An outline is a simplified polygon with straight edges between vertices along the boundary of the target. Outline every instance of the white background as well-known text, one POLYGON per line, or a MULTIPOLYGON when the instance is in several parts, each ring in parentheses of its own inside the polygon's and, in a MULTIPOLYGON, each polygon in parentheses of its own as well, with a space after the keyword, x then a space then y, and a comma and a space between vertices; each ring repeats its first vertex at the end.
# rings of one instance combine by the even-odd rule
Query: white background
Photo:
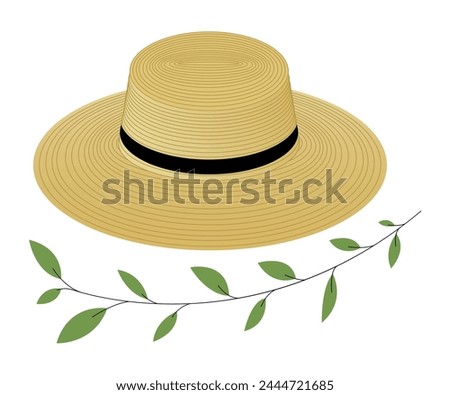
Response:
POLYGON ((449 15, 445 1, 243 1, 90 1, 18 1, 1 4, 1 88, 2 140, 0 154, 2 176, 1 197, 1 369, 0 392, 7 394, 114 394, 116 381, 242 381, 257 385, 259 380, 335 380, 335 394, 448 394, 449 316, 448 203, 449 111, 449 15), (253 36, 274 46, 287 58, 293 88, 322 98, 350 111, 367 124, 381 139, 388 157, 388 174, 381 191, 367 207, 346 222, 311 237, 271 247, 224 252, 184 251, 141 245, 106 236, 72 220, 46 201, 34 179, 32 165, 35 148, 47 130, 67 113, 93 100, 125 89, 130 61, 139 50, 157 40, 173 34, 202 30, 228 31, 253 36), (272 259, 288 262, 299 276, 310 275, 349 256, 333 248, 327 240, 336 237, 351 237, 366 245, 383 236, 387 230, 376 223, 383 218, 403 222, 419 210, 424 212, 400 232, 403 253, 393 270, 387 265, 387 242, 335 272, 339 293, 335 310, 325 323, 321 323, 321 302, 327 278, 321 277, 271 296, 262 323, 249 332, 242 331, 255 299, 214 305, 188 307, 180 312, 175 330, 159 342, 152 343, 154 329, 173 309, 160 306, 121 306, 109 311, 97 329, 85 338, 69 344, 55 344, 61 328, 74 314, 91 307, 107 307, 109 303, 66 292, 49 305, 35 305, 44 290, 60 286, 58 281, 44 273, 33 258, 27 240, 32 239, 51 247, 59 259, 64 276, 75 288, 123 298, 131 296, 117 275, 117 268, 133 273, 145 286, 150 297, 161 300, 202 299, 216 297, 193 276, 190 266, 211 266, 227 277, 231 292, 238 295, 279 285, 261 271, 256 262, 272 259))

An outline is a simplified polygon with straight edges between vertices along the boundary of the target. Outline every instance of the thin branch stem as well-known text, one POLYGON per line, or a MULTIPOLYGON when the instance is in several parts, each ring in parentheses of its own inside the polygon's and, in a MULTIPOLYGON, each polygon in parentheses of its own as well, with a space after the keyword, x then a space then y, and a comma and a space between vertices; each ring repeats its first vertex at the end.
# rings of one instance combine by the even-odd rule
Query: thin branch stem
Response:
POLYGON ((285 278, 286 277, 290 279, 300 281, 300 282, 304 280, 299 278, 298 278, 290 276, 291 275, 285 274, 285 278))
MULTIPOLYGON (((98 295, 76 289, 71 286, 57 274, 58 278, 68 287, 59 289, 62 290, 69 290, 84 295, 96 298, 118 302, 118 303, 108 308, 111 308, 125 303, 153 305, 170 306, 181 306, 174 314, 183 308, 189 305, 198 305, 218 303, 251 298, 257 296, 266 295, 265 299, 274 292, 291 287, 320 276, 331 271, 332 275, 337 268, 355 259, 380 244, 394 234, 396 238, 399 230, 405 226, 419 215, 422 211, 419 211, 404 223, 397 226, 399 227, 382 238, 372 245, 368 246, 362 251, 343 261, 329 268, 302 279, 297 279, 295 281, 285 285, 271 289, 236 297, 227 294, 228 298, 209 300, 186 302, 160 302, 156 303, 147 299, 147 301, 137 301, 98 295)), ((219 289, 224 292, 219 285, 219 289)))
POLYGON ((176 310, 172 315, 172 317, 176 315, 180 310, 189 305, 191 304, 189 303, 187 303, 185 304, 176 310))
POLYGON ((261 306, 265 303, 267 299, 275 290, 271 290, 264 298, 262 303, 261 306))
POLYGON ((93 318, 98 315, 108 310, 120 305, 127 303, 130 303, 127 301, 123 301, 121 302, 120 302, 108 307, 101 310, 92 316, 92 318, 93 318))
POLYGON ((217 286, 222 293, 223 294, 233 299, 239 299, 235 297, 226 292, 219 284, 218 286, 217 286))

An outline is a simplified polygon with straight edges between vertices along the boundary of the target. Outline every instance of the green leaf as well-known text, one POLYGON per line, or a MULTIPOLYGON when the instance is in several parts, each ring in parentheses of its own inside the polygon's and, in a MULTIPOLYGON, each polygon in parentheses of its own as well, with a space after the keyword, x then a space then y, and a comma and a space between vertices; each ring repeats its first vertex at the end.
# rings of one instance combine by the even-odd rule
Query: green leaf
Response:
POLYGON ((153 341, 156 341, 167 335, 173 328, 174 327, 177 320, 177 313, 174 313, 165 318, 160 324, 155 332, 154 336, 153 341))
POLYGON ((59 295, 60 293, 60 289, 51 289, 49 290, 48 290, 41 295, 37 302, 37 304, 45 304, 51 302, 56 299, 59 295))
POLYGON ((53 253, 46 247, 34 241, 30 241, 30 245, 33 253, 37 261, 40 265, 46 272, 52 276, 57 278, 61 278, 61 270, 57 259, 53 253))
POLYGON ((262 299, 257 302, 250 313, 245 327, 245 331, 251 329, 256 326, 260 322, 264 315, 265 311, 266 303, 265 299, 262 299))
POLYGON ((400 239, 399 238, 397 234, 395 234, 395 235, 391 242, 389 249, 389 255, 388 253, 390 267, 392 268, 395 264, 398 259, 400 253, 401 247, 400 239))
POLYGON ((147 299, 147 295, 145 290, 141 283, 132 275, 124 271, 118 270, 120 276, 127 287, 138 296, 147 299))
POLYGON ((210 268, 206 267, 191 267, 191 269, 197 277, 203 284, 216 293, 229 296, 228 286, 223 276, 218 272, 210 268))
POLYGON ((106 312, 106 308, 96 308, 84 311, 78 314, 68 321, 62 330, 56 343, 61 343, 70 342, 81 338, 85 336, 91 332, 96 328, 103 318, 106 312))
POLYGON ((333 239, 329 241, 337 248, 344 251, 353 251, 361 247, 359 245, 356 241, 346 238, 336 238, 338 239, 333 239))
POLYGON ((295 274, 292 268, 288 265, 282 262, 276 261, 265 261, 263 262, 259 262, 260 267, 270 276, 276 279, 286 281, 290 280, 295 279, 295 274))
POLYGON ((325 321, 332 311, 335 305, 337 296, 337 287, 334 275, 331 275, 331 276, 327 284, 324 294, 322 309, 322 322, 325 321))
POLYGON ((384 226, 395 226, 393 222, 389 220, 381 220, 383 221, 379 221, 379 225, 380 224, 384 226))

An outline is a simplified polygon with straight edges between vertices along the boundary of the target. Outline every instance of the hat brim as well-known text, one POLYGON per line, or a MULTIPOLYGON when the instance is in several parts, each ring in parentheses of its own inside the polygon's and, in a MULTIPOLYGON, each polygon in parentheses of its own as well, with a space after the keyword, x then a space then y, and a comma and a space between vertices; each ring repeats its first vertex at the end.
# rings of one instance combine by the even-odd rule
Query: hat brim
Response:
POLYGON ((45 136, 37 149, 34 162, 35 177, 42 191, 55 206, 74 219, 90 227, 110 235, 137 242, 166 247, 189 249, 230 249, 261 246, 292 240, 316 233, 342 221, 359 211, 373 198, 383 183, 386 170, 386 158, 380 142, 367 126, 347 112, 327 102, 302 93, 294 92, 293 97, 299 132, 299 141, 285 156, 263 167, 243 172, 217 175, 194 175, 198 180, 215 179, 224 185, 219 203, 206 204, 200 189, 194 203, 185 196, 185 203, 181 204, 170 194, 166 204, 151 204, 146 196, 140 196, 137 185, 131 186, 129 204, 122 200, 114 204, 105 204, 105 198, 111 198, 103 189, 104 180, 123 180, 125 170, 131 178, 141 180, 148 189, 148 180, 152 180, 154 198, 160 197, 164 189, 161 180, 174 178, 173 172, 154 167, 131 157, 122 146, 119 136, 125 92, 99 99, 71 113, 55 125, 45 136), (238 186, 248 179, 262 180, 269 170, 271 179, 278 179, 278 184, 272 187, 270 199, 266 199, 262 183, 250 186, 261 197, 251 204, 243 204, 241 198, 249 202, 253 196, 238 186), (327 196, 327 169, 331 169, 333 180, 346 179, 338 191, 346 202, 334 196, 327 196), (233 196, 225 197, 226 185, 230 179, 238 179, 240 184, 233 184, 228 190, 233 196), (305 202, 304 187, 306 180, 319 180, 309 184, 310 197, 305 202), (279 181, 284 179, 292 181, 279 188, 279 181), (295 196, 299 197, 298 201, 287 203, 295 196))

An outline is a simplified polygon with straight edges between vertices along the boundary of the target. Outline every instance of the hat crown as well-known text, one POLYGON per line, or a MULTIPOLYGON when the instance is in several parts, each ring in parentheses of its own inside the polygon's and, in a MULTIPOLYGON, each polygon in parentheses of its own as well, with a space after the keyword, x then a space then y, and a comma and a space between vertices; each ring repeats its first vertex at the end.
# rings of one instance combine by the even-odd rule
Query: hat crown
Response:
POLYGON ((202 159, 221 159, 249 155, 269 149, 286 139, 296 126, 296 121, 287 65, 283 57, 272 47, 253 38, 229 33, 203 32, 178 35, 161 40, 143 49, 134 59, 131 65, 123 116, 122 127, 131 138, 143 146, 169 155, 202 159))

